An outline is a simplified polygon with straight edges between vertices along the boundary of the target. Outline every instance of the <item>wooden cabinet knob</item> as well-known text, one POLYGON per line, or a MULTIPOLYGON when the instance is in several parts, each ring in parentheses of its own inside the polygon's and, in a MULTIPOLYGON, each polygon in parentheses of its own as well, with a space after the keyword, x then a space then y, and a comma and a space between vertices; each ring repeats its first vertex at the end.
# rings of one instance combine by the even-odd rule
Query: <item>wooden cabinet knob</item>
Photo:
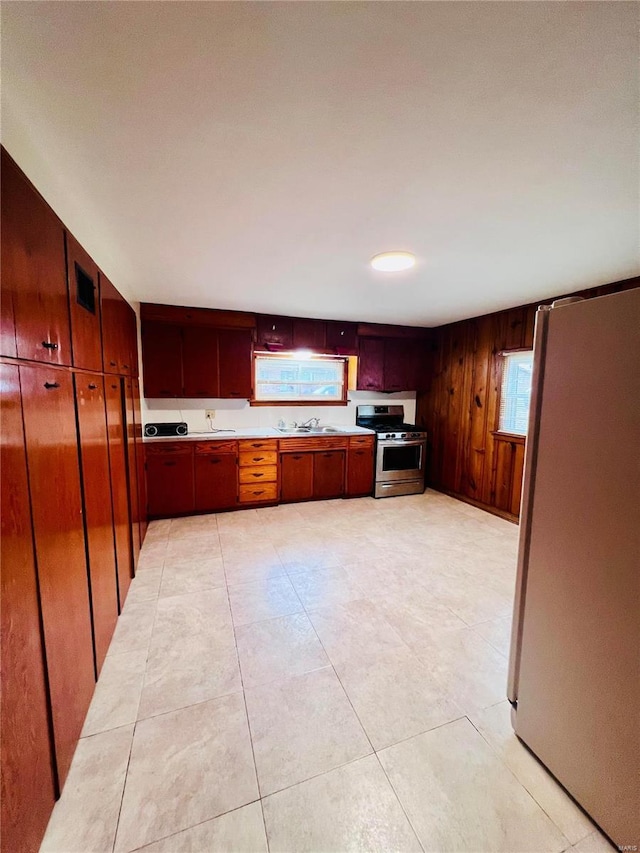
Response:
POLYGON ((50 350, 57 350, 59 347, 58 343, 53 342, 43 341, 42 344, 43 347, 50 350))
POLYGON ((47 389, 53 389, 58 388, 60 387, 59 383, 55 382, 45 382, 43 386, 47 389))

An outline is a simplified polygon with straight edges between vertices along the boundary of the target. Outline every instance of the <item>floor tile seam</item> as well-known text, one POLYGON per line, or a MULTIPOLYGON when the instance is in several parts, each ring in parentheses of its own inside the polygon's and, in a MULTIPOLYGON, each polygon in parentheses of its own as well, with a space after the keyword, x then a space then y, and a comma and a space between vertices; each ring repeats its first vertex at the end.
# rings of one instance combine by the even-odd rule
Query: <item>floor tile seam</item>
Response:
POLYGON ((393 793, 400 808, 413 832, 419 846, 425 853, 430 853, 423 844, 419 834, 404 805, 383 764, 377 752, 374 754, 379 766, 393 793))
MULTIPOLYGON (((277 616, 270 616, 245 623, 237 624, 233 621, 234 632, 236 628, 247 628, 251 626, 261 624, 278 619, 283 619, 303 613, 306 615, 306 611, 304 610, 304 606, 301 601, 300 603, 302 610, 297 610, 291 613, 288 613, 277 616)), ((233 609, 232 611, 232 622, 233 620, 233 609)))
POLYGON ((177 707, 159 711, 153 713, 145 716, 139 717, 135 720, 136 725, 145 721, 159 718, 168 714, 184 711, 190 708, 212 702, 238 695, 244 690, 242 689, 232 690, 202 699, 177 707))
POLYGON ((125 771, 123 775, 123 779, 122 788, 120 794, 120 799, 111 848, 111 852, 115 851, 115 847, 118 835, 119 828, 124 800, 125 793, 127 785, 130 766, 134 740, 137 726, 137 722, 134 722, 129 747, 125 771))
MULTIPOLYGON (((543 806, 525 784, 518 778, 516 774, 503 758, 498 749, 483 733, 475 724, 467 713, 465 717, 473 728, 480 736, 500 763, 508 772, 515 781, 525 792, 535 805, 540 809, 560 835, 569 845, 569 850, 574 844, 566 837, 561 829, 543 806)), ((552 782, 558 784, 555 779, 549 774, 552 782)), ((565 790, 558 785, 561 790, 565 790)), ((547 773, 546 768, 542 767, 547 773)), ((563 851, 567 849, 563 847, 563 851)))

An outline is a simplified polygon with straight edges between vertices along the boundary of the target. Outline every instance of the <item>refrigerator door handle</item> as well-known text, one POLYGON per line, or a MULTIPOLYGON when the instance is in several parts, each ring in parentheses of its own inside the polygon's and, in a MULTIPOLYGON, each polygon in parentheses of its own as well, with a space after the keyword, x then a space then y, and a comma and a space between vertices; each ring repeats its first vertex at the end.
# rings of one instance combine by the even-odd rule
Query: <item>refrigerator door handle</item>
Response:
POLYGON ((550 306, 540 306, 536 312, 533 351, 533 373, 523 478, 516 583, 511 638, 507 692, 508 698, 515 709, 517 706, 522 635, 525 604, 532 513, 535 484, 535 475, 538 447, 538 431, 543 391, 546 347, 550 306))

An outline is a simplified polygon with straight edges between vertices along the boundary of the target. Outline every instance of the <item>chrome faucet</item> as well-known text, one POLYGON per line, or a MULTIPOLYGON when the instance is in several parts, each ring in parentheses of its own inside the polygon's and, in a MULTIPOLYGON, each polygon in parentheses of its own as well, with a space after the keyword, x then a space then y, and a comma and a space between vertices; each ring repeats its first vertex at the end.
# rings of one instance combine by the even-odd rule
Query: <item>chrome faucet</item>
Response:
POLYGON ((310 417, 307 421, 300 423, 295 422, 295 428, 303 428, 307 427, 312 428, 318 428, 320 421, 320 419, 316 417, 310 417))

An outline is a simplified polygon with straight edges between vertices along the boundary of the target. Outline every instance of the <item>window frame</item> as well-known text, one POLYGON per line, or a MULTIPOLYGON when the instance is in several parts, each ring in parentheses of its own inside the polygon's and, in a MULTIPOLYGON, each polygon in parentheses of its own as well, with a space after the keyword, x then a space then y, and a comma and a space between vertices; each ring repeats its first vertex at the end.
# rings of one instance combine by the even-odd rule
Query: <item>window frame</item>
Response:
POLYGON ((496 439, 508 440, 508 441, 524 443, 527 437, 527 433, 515 433, 500 428, 500 414, 502 393, 503 391, 505 366, 506 362, 505 357, 521 353, 529 353, 533 356, 533 347, 516 347, 511 349, 505 349, 496 354, 499 359, 499 365, 497 373, 497 393, 494 428, 491 432, 496 439))
POLYGON ((253 393, 249 402, 251 406, 284 406, 289 407, 298 406, 308 408, 322 406, 348 406, 348 399, 349 357, 330 354, 311 353, 310 355, 301 356, 295 351, 281 352, 277 353, 265 350, 254 350, 252 357, 252 383, 253 393), (261 357, 267 357, 274 360, 297 360, 302 358, 316 359, 320 361, 324 360, 343 363, 342 395, 340 399, 324 400, 299 399, 285 400, 266 400, 256 399, 256 391, 258 384, 256 375, 257 359, 261 357))

